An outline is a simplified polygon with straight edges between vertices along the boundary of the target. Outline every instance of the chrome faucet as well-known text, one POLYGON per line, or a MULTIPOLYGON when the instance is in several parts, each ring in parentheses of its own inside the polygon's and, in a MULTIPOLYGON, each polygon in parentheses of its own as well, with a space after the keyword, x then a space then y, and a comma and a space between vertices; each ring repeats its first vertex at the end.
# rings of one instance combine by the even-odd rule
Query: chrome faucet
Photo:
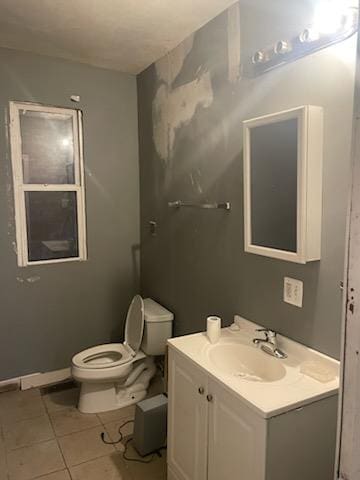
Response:
POLYGON ((266 353, 277 358, 282 359, 287 358, 287 354, 280 350, 277 345, 277 336, 276 332, 265 328, 255 330, 264 333, 265 338, 254 338, 252 342, 256 345, 260 345, 260 348, 266 353))

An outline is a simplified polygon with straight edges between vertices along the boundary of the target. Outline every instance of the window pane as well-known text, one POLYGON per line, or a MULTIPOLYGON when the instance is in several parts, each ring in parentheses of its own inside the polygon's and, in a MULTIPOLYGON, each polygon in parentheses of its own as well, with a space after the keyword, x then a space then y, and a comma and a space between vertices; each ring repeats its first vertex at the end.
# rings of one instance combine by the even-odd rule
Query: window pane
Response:
POLYGON ((74 167, 74 148, 73 121, 71 115, 55 114, 25 110, 20 111, 20 123, 22 147, 22 161, 23 167, 24 183, 43 184, 71 184, 75 183, 74 167))
POLYGON ((28 253, 29 261, 47 260, 60 258, 79 257, 78 238, 77 201, 76 192, 32 191, 25 192, 26 213, 26 217, 28 241, 28 253))

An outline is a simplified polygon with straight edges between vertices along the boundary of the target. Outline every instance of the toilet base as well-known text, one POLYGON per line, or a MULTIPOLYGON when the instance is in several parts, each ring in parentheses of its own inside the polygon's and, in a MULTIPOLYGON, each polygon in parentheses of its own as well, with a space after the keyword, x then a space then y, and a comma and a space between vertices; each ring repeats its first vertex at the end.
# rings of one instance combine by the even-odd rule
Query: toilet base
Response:
POLYGON ((131 393, 121 392, 120 399, 116 394, 116 384, 87 384, 83 383, 81 386, 78 408, 81 413, 97 413, 109 411, 125 407, 143 400, 147 394, 147 390, 143 390, 131 393))
POLYGON ((109 411, 122 408, 136 403, 142 400, 146 397, 149 384, 151 379, 156 374, 156 368, 153 362, 148 359, 146 363, 138 366, 138 376, 136 376, 136 370, 130 375, 126 381, 122 384, 118 382, 98 383, 81 383, 81 387, 78 408, 81 413, 97 413, 109 411))

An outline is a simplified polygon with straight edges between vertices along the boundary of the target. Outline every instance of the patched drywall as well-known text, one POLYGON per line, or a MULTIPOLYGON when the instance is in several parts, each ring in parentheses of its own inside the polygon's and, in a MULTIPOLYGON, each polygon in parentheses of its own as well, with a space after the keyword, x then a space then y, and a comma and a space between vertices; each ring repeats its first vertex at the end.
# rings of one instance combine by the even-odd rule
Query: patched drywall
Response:
POLYGON ((254 79, 244 76, 242 66, 254 51, 281 39, 294 36, 311 22, 316 2, 299 2, 255 0, 251 2, 242 0, 198 31, 186 42, 138 76, 141 206, 141 279, 143 295, 155 298, 175 313, 175 335, 199 331, 205 328, 207 314, 218 314, 228 326, 236 313, 331 355, 339 356, 342 293, 339 284, 343 277, 346 215, 349 179, 356 37, 254 79), (242 121, 251 118, 305 104, 321 105, 324 109, 324 143, 322 261, 301 265, 244 253, 242 163, 242 121), (282 302, 284 275, 304 281, 304 303, 301 309, 282 302), (174 200, 195 201, 231 201, 231 211, 188 209, 169 209, 167 203, 174 200), (148 224, 152 219, 157 222, 156 236, 151 235, 148 224))
POLYGON ((240 3, 236 3, 227 10, 228 22, 228 78, 231 83, 236 83, 240 79, 241 73, 241 48, 240 25, 240 3))
POLYGON ((197 79, 173 89, 171 84, 161 84, 158 89, 154 99, 152 109, 153 137, 156 150, 159 156, 162 160, 166 161, 171 157, 175 141, 176 131, 180 128, 189 124, 193 118, 198 108, 206 108, 210 106, 213 100, 213 95, 210 76, 209 72, 201 72, 197 79))
POLYGON ((137 111, 136 77, 93 67, 0 48, 0 187, 0 217, 3 225, 0 231, 0 303, 1 307, 0 328, 0 381, 36 372, 44 372, 69 367, 73 354, 92 345, 122 340, 125 316, 131 298, 138 290, 139 209, 137 111), (72 262, 19 268, 17 264, 11 163, 8 133, 8 104, 11 100, 36 102, 72 108, 79 108, 83 111, 88 260, 84 262, 72 262), (81 103, 71 103, 70 95, 80 95, 81 103))
POLYGON ((164 56, 157 61, 156 60, 155 66, 157 74, 160 80, 164 81, 166 84, 171 85, 177 76, 180 72, 183 66, 185 60, 187 56, 190 52, 193 46, 194 35, 191 35, 181 43, 174 49, 169 53, 164 56))

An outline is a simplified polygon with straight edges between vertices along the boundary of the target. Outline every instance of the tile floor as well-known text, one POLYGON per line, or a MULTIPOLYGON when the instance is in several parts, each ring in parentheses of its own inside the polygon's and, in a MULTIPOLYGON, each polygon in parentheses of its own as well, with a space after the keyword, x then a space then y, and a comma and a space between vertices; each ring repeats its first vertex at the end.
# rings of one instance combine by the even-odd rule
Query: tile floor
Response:
MULTIPOLYGON (((105 432, 106 438, 112 441, 118 439, 118 427, 134 417, 135 406, 100 414, 81 414, 76 408, 78 388, 71 389, 42 394, 38 389, 0 393, 0 480, 133 480, 166 480, 166 452, 162 451, 162 457, 155 455, 152 461, 147 464, 128 461, 123 456, 124 444, 108 445, 101 440, 100 433, 105 432)), ((131 422, 122 429, 125 438, 133 432, 131 422)), ((140 458, 129 443, 127 454, 130 458, 140 458)))

